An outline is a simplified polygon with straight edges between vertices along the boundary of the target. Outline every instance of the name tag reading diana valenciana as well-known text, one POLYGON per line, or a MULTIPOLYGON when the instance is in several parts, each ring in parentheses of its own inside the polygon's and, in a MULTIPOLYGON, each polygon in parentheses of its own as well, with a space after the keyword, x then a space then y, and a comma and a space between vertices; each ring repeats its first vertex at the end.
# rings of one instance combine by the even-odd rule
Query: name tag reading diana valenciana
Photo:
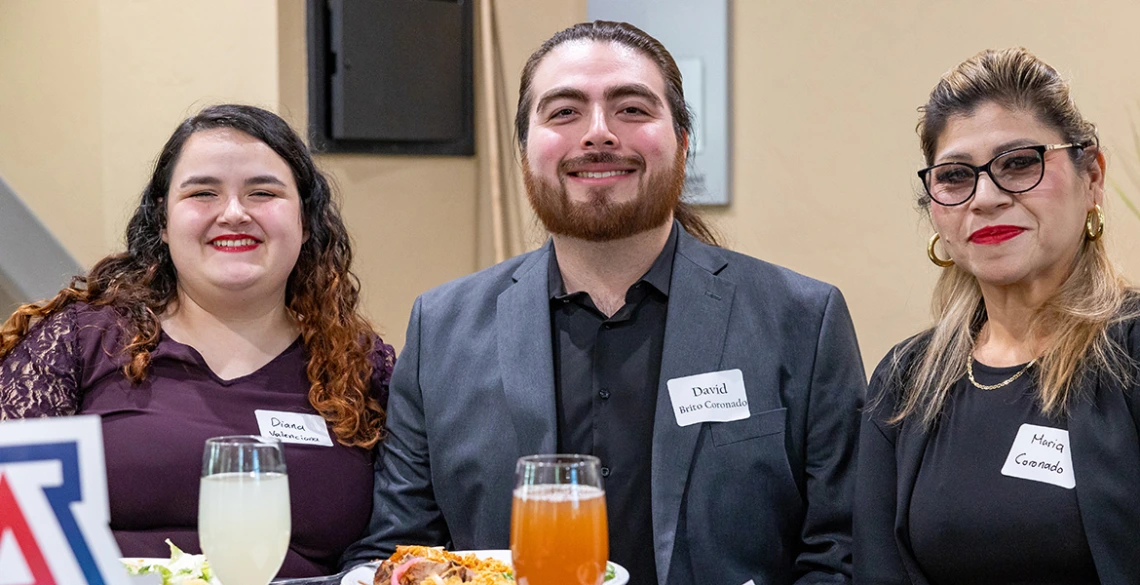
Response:
POLYGON ((678 426, 684 426, 704 422, 725 422, 749 418, 750 414, 741 369, 725 370, 668 380, 667 385, 678 426))
POLYGON ((329 447, 333 446, 325 420, 318 415, 283 411, 261 410, 254 410, 259 427, 261 435, 276 438, 285 443, 312 445, 329 447))

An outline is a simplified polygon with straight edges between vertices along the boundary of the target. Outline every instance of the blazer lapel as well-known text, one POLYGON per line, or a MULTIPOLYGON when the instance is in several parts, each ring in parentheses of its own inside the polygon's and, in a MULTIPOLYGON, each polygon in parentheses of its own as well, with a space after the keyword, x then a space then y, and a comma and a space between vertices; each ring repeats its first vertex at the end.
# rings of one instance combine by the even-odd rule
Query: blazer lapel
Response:
POLYGON ((916 585, 926 585, 928 581, 920 569, 912 552, 909 529, 909 514, 913 493, 917 478, 930 436, 919 422, 910 421, 901 427, 897 435, 897 480, 895 538, 904 545, 900 547, 900 558, 909 575, 911 582, 916 585))
POLYGON ((679 515, 695 447, 704 424, 697 424, 681 427, 677 424, 667 386, 667 380, 719 370, 735 288, 735 284, 715 275, 727 265, 726 256, 717 249, 699 242, 681 229, 678 239, 669 291, 669 309, 667 314, 654 427, 651 464, 653 526, 656 563, 659 583, 667 582, 675 542, 679 515))
POLYGON ((1125 394, 1130 390, 1099 376, 1086 375, 1081 384, 1082 398, 1074 401, 1069 420, 1070 443, 1078 506, 1099 579, 1103 583, 1133 583, 1140 573, 1140 555, 1136 554, 1136 538, 1140 515, 1135 504, 1135 486, 1140 485, 1140 437, 1125 394))
POLYGON ((521 264, 512 277, 516 282, 498 296, 496 322, 499 364, 506 401, 516 432, 520 454, 553 453, 557 444, 556 415, 552 348, 547 277, 551 245, 549 241, 545 247, 537 251, 521 264))

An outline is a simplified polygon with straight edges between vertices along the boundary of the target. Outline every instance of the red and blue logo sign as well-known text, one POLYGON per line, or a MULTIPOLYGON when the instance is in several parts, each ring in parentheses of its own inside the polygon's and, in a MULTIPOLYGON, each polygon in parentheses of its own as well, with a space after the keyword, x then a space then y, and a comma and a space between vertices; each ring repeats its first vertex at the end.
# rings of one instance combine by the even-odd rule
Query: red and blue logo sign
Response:
POLYGON ((122 585, 128 580, 119 558, 119 552, 108 527, 108 512, 101 430, 98 417, 69 417, 0 423, 0 585, 122 585))

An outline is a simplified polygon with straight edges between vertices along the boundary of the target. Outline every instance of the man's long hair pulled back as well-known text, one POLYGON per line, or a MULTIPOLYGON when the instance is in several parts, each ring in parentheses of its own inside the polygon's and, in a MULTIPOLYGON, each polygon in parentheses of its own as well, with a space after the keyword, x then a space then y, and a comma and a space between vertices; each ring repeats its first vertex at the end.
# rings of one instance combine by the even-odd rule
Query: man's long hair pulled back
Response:
MULTIPOLYGON (((627 23, 600 20, 576 24, 557 33, 546 41, 529 57, 522 71, 515 122, 516 138, 521 152, 525 155, 530 119, 530 114, 533 104, 532 84, 535 71, 548 53, 564 43, 575 41, 612 42, 637 50, 655 63, 665 82, 665 98, 673 119, 673 125, 679 141, 693 136, 693 122, 691 110, 687 107, 684 97, 681 72, 672 56, 658 40, 636 27, 627 23)), ((718 245, 717 233, 697 212, 691 205, 681 199, 674 210, 674 216, 688 232, 709 245, 718 245)))

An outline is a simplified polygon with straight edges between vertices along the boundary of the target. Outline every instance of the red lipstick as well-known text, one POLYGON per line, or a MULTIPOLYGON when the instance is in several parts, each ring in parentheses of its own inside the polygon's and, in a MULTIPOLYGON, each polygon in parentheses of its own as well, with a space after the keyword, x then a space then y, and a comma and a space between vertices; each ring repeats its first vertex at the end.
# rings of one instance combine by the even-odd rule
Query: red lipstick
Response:
POLYGON ((988 226, 975 231, 969 236, 969 241, 976 244, 985 245, 993 245, 1001 243, 1011 239, 1023 233, 1026 229, 1015 226, 1009 225, 997 225, 993 226, 988 226))

